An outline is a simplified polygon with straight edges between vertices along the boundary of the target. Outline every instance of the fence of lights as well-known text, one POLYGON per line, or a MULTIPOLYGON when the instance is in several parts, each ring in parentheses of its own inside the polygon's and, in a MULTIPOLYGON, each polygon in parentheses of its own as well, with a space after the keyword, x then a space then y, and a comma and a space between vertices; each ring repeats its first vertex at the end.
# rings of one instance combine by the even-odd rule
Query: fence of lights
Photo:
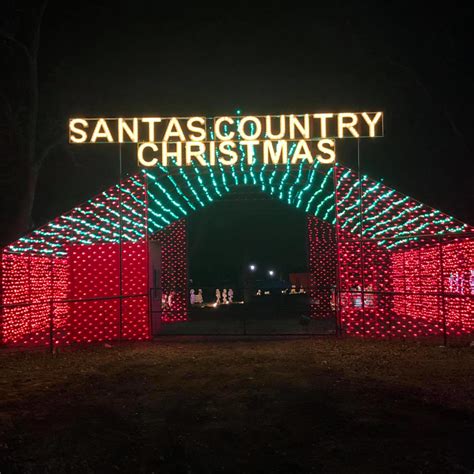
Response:
POLYGON ((185 218, 191 213, 210 205, 237 186, 252 186, 308 214, 309 264, 311 275, 311 311, 314 318, 328 317, 337 310, 342 330, 348 334, 381 338, 435 336, 445 332, 454 337, 473 333, 474 258, 472 228, 450 217, 365 176, 341 166, 326 167, 317 162, 310 165, 301 161, 296 165, 267 165, 261 160, 241 160, 231 166, 199 166, 193 161, 190 166, 172 168, 159 165, 141 171, 3 249, 1 255, 1 338, 4 345, 41 346, 122 339, 142 340, 150 337, 148 305, 148 238, 161 241, 163 268, 161 285, 168 297, 163 303, 163 320, 170 323, 187 319, 186 294, 187 256, 185 218), (332 292, 334 285, 339 291, 336 297, 332 292))

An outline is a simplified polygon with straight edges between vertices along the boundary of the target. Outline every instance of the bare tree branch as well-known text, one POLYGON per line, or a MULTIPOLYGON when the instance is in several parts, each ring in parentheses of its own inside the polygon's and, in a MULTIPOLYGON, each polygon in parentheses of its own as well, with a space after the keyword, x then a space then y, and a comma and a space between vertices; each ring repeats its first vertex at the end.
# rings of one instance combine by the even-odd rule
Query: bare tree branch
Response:
POLYGON ((34 36, 33 35, 32 50, 32 55, 37 61, 39 48, 41 32, 41 27, 44 15, 48 2, 48 0, 44 0, 40 7, 34 36))

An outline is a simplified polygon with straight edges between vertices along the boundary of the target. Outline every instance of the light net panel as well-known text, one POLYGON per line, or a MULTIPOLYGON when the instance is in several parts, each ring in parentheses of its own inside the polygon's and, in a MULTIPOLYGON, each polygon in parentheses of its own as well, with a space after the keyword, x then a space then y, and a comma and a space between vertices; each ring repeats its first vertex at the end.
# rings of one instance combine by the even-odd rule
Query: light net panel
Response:
POLYGON ((187 243, 186 220, 181 219, 167 226, 166 228, 154 234, 151 238, 160 242, 161 246, 161 262, 160 287, 162 298, 162 308, 161 321, 167 323, 183 321, 188 319, 187 296, 188 266, 187 257, 187 243))
POLYGON ((2 298, 0 307, 2 345, 43 346, 122 339, 141 339, 149 337, 146 272, 147 252, 146 240, 147 220, 146 190, 143 178, 139 175, 128 179, 104 192, 15 242, 2 250, 0 283, 2 298), (132 308, 134 299, 137 310, 132 308))
POLYGON ((395 337, 414 337, 443 338, 447 336, 461 337, 472 334, 472 304, 473 293, 472 276, 474 268, 472 254, 473 236, 471 227, 395 191, 382 184, 352 171, 348 174, 346 168, 336 167, 337 186, 336 195, 338 252, 340 272, 341 303, 340 312, 343 329, 350 334, 380 338, 395 337), (452 281, 460 282, 459 286, 449 287, 452 281))
MULTIPOLYGON (((332 278, 333 243, 330 228, 334 226, 337 243, 340 291, 336 299, 342 329, 349 334, 373 337, 417 337, 446 335, 459 338, 471 335, 473 330, 473 228, 365 176, 340 166, 324 167, 319 164, 265 165, 259 160, 249 164, 244 161, 227 168, 220 166, 199 169, 195 164, 181 169, 164 168, 140 173, 111 188, 2 250, 0 284, 2 297, 0 314, 2 345, 43 346, 126 338, 139 339, 148 338, 150 333, 148 313, 148 257, 147 234, 159 234, 164 246, 162 286, 174 303, 164 315, 166 321, 186 320, 186 281, 187 275, 185 218, 189 213, 218 199, 235 186, 252 185, 317 219, 309 222, 309 235, 317 236, 310 245, 310 263, 314 287, 326 285, 332 278), (316 270, 319 258, 331 263, 324 269, 316 270), (311 226, 320 227, 315 235, 311 226)), ((328 314, 327 290, 324 294, 314 294, 313 302, 320 301, 314 315, 328 314)))
POLYGON ((334 226, 323 221, 313 216, 307 216, 307 222, 308 234, 310 286, 309 291, 311 300, 311 304, 310 314, 313 319, 322 319, 333 318, 336 316, 337 262, 337 251, 335 231, 334 226))

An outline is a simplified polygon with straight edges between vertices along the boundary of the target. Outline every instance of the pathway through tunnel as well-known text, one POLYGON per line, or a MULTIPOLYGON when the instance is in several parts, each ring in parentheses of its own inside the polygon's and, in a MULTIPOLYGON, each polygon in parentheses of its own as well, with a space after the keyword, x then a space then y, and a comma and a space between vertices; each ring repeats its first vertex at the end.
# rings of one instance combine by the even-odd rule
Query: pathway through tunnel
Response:
POLYGON ((180 334, 204 335, 279 334, 333 334, 335 330, 335 318, 320 320, 311 319, 309 286, 307 217, 305 212, 289 206, 271 197, 252 186, 240 186, 210 205, 191 214, 187 219, 189 276, 188 283, 188 297, 189 307, 188 320, 162 326, 161 335, 180 334))

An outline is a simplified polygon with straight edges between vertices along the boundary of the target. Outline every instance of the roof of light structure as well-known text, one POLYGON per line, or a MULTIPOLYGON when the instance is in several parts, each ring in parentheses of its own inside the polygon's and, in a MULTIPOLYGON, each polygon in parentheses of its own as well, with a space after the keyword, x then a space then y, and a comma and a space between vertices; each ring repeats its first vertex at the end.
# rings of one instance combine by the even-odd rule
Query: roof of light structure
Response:
POLYGON ((235 165, 226 167, 221 165, 203 168, 193 165, 185 168, 161 167, 147 169, 122 181, 121 185, 115 185, 81 205, 62 215, 5 248, 6 251, 18 253, 31 252, 38 254, 62 256, 66 254, 68 245, 79 244, 88 245, 96 243, 117 243, 122 235, 122 242, 136 242, 162 229, 171 223, 214 202, 238 185, 255 186, 265 193, 309 214, 332 224, 336 224, 336 202, 340 230, 347 235, 374 239, 389 250, 407 241, 417 239, 419 234, 439 235, 474 230, 471 226, 417 201, 365 176, 359 177, 353 170, 339 166, 333 167, 319 164, 309 165, 301 163, 297 166, 283 165, 247 164, 244 160, 235 165), (148 230, 146 224, 146 208, 148 208, 148 230), (149 185, 146 193, 145 180, 149 185))
POLYGON ((300 163, 296 169, 289 164, 285 165, 246 164, 242 161, 237 165, 225 168, 221 165, 204 169, 194 166, 186 168, 169 168, 161 167, 144 172, 148 180, 149 216, 149 229, 152 234, 178 218, 185 217, 188 213, 207 206, 227 193, 235 186, 246 185, 255 186, 271 196, 334 225, 336 224, 336 201, 340 229, 347 234, 377 240, 379 244, 391 249, 421 234, 439 235, 473 230, 471 226, 404 195, 365 175, 360 177, 351 169, 339 166, 329 167, 316 163, 310 166, 300 163))
POLYGON ((61 256, 66 255, 68 246, 77 244, 88 245, 99 243, 106 244, 114 244, 119 242, 121 235, 124 242, 133 242, 146 238, 146 202, 144 182, 138 175, 124 180, 121 185, 115 185, 100 193, 86 202, 76 207, 9 245, 4 250, 10 252, 20 253, 27 252, 34 254, 61 256))

